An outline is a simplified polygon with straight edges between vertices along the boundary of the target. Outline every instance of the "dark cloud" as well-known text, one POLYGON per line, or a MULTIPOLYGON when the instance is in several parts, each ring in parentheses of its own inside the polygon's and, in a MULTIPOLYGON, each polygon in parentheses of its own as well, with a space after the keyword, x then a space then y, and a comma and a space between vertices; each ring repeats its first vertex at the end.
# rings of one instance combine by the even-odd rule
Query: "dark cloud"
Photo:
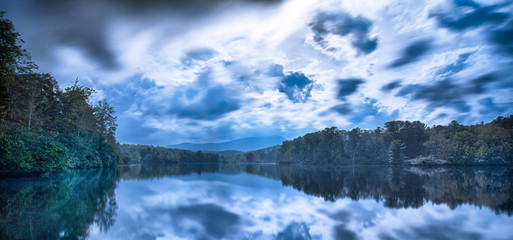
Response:
POLYGON ((390 114, 385 111, 381 111, 377 105, 379 100, 371 98, 367 98, 365 102, 359 104, 355 107, 353 112, 350 118, 351 122, 356 123, 359 127, 364 128, 372 126, 366 118, 371 117, 379 122, 383 123, 389 121, 396 120, 399 115, 398 110, 396 110, 390 114))
POLYGON ((377 48, 378 42, 377 37, 371 38, 369 35, 373 22, 363 16, 353 17, 344 12, 330 13, 321 12, 317 14, 309 24, 310 27, 314 33, 314 40, 321 46, 326 48, 328 44, 326 38, 329 34, 340 35, 338 36, 345 37, 351 34, 351 45, 357 49, 359 53, 367 54, 372 52, 377 48))
POLYGON ((513 20, 511 20, 502 27, 495 30, 492 30, 489 35, 489 38, 492 43, 495 44, 500 54, 501 53, 508 54, 512 56, 513 56, 513 20))
MULTIPOLYGON (((208 69, 199 75, 197 80, 192 84, 185 86, 180 86, 173 89, 173 93, 166 97, 165 89, 158 87, 154 87, 148 90, 139 89, 138 92, 140 95, 129 96, 122 99, 128 102, 140 102, 142 106, 138 109, 143 115, 160 116, 174 116, 187 119, 196 120, 214 120, 222 118, 227 113, 237 110, 241 107, 238 97, 238 93, 229 89, 225 86, 213 83, 211 70, 208 69), (163 96, 155 99, 154 100, 153 96, 163 96)), ((128 94, 132 91, 128 91, 124 95, 128 94)))
POLYGON ((436 19, 439 26, 455 31, 461 31, 481 26, 487 24, 501 24, 509 18, 509 14, 497 11, 504 5, 481 6, 473 1, 455 0, 454 3, 454 8, 449 11, 444 10, 431 12, 430 16, 436 19))
POLYGON ((394 68, 403 66, 411 63, 416 61, 433 47, 430 39, 422 39, 414 42, 413 42, 404 49, 401 57, 393 61, 389 66, 389 67, 394 68))
POLYGON ((233 97, 222 85, 217 85, 204 90, 199 90, 195 88, 187 88, 185 91, 177 93, 178 98, 175 98, 173 102, 173 106, 169 111, 169 113, 174 114, 178 117, 200 120, 213 120, 221 118, 227 113, 237 110, 240 106, 238 100, 233 97))
MULTIPOLYGON (((6 10, 25 40, 31 43, 31 53, 37 58, 48 60, 52 58, 53 50, 59 47, 66 46, 78 49, 105 69, 112 70, 118 68, 119 64, 108 35, 112 21, 120 17, 124 19, 139 20, 139 22, 146 22, 157 19, 161 20, 168 19, 172 16, 184 18, 187 23, 193 18, 198 18, 213 13, 222 8, 246 4, 261 5, 272 5, 282 2, 282 0, 190 0, 186 1, 178 0, 149 0, 145 1, 133 0, 98 0, 80 1, 58 0, 26 0, 24 1, 0 1, 0 8, 6 10)), ((185 29, 175 29, 171 34, 180 34, 185 29)))
POLYGON ((453 1, 456 6, 466 6, 473 7, 475 8, 480 6, 472 0, 455 0, 453 1))
POLYGON ((194 49, 186 52, 184 56, 181 59, 182 64, 189 66, 193 64, 194 62, 199 61, 199 62, 206 61, 214 57, 217 53, 215 50, 208 48, 197 48, 199 49, 194 49))
POLYGON ((356 123, 358 127, 365 128, 370 127, 368 128, 376 127, 367 119, 370 117, 375 121, 383 123, 389 121, 395 120, 398 118, 399 114, 398 110, 393 111, 390 115, 387 111, 381 111, 377 105, 379 100, 371 98, 366 98, 365 101, 354 105, 347 103, 340 104, 333 107, 330 110, 342 115, 346 116, 352 123, 356 123))
POLYGON ((378 238, 381 240, 395 240, 397 239, 393 237, 386 233, 380 233, 379 235, 378 233, 378 238))
POLYGON ((411 100, 422 100, 428 102, 428 107, 432 110, 439 107, 449 107, 457 110, 461 112, 469 112, 472 108, 467 104, 466 97, 470 95, 475 95, 484 93, 488 91, 487 85, 498 80, 494 74, 486 74, 465 83, 457 85, 450 79, 446 79, 430 84, 424 85, 418 84, 405 86, 400 90, 396 96, 403 96, 401 97, 411 96, 411 100))
POLYGON ((484 6, 469 0, 454 0, 454 8, 449 11, 442 8, 431 12, 430 16, 436 19, 439 26, 457 32, 461 32, 480 27, 485 35, 487 36, 491 44, 495 45, 499 53, 513 56, 513 16, 509 7, 511 5, 511 1, 505 1, 502 3, 492 5, 484 6))
POLYGON ((352 231, 346 228, 347 227, 343 224, 341 224, 334 227, 334 239, 357 240, 358 238, 355 232, 352 231))
POLYGON ((297 240, 311 240, 312 238, 309 232, 309 230, 308 226, 304 223, 293 222, 287 226, 282 232, 278 233, 276 240, 290 240, 292 239, 297 240))
POLYGON ((337 212, 329 215, 329 217, 333 219, 334 220, 345 223, 349 221, 351 217, 351 212, 343 210, 341 210, 337 212))
POLYGON ((455 62, 454 62, 443 67, 436 71, 435 75, 437 76, 434 78, 446 78, 451 76, 456 73, 460 72, 466 68, 468 64, 467 63, 468 58, 474 54, 474 52, 466 52, 468 53, 463 53, 459 55, 455 62))
POLYGON ((276 64, 271 64, 269 67, 268 72, 267 74, 272 77, 280 77, 284 76, 284 67, 282 65, 276 64))
POLYGON ((446 113, 441 113, 439 114, 438 114, 436 118, 444 118, 448 117, 448 114, 446 113))
POLYGON ((170 211, 170 217, 172 218, 173 224, 179 235, 186 235, 194 231, 196 236, 202 236, 202 239, 222 239, 238 231, 238 226, 242 219, 237 215, 226 210, 220 206, 213 204, 196 204, 198 205, 182 206, 178 206, 177 208, 170 211), (185 221, 195 221, 204 229, 190 229, 192 228, 196 228, 195 225, 190 226, 182 223, 185 221))
POLYGON ((346 79, 340 79, 338 83, 339 90, 338 91, 337 97, 342 100, 344 100, 346 96, 348 96, 356 92, 359 85, 363 84, 365 81, 361 79, 357 78, 350 78, 346 79))
POLYGON ((412 84, 408 84, 410 85, 406 85, 399 90, 395 95, 397 97, 404 97, 413 93, 419 88, 422 88, 423 86, 424 85, 412 84))
POLYGON ((30 1, 11 1, 5 6, 9 16, 14 16, 13 20, 17 28, 21 32, 24 39, 31 43, 31 53, 42 58, 51 58, 53 50, 61 46, 77 48, 82 51, 84 55, 95 61, 101 66, 107 69, 116 69, 118 65, 115 54, 108 44, 108 39, 106 31, 108 16, 106 11, 100 7, 96 9, 91 5, 84 1, 57 1, 59 0, 41 1, 34 0, 30 1))
POLYGON ((389 83, 382 86, 381 91, 387 92, 397 88, 401 86, 401 82, 403 81, 399 80, 396 80, 394 81, 393 81, 389 83))
POLYGON ((342 115, 347 115, 351 113, 352 109, 351 110, 351 105, 347 103, 343 103, 335 106, 331 108, 331 110, 336 112, 342 115))
POLYGON ((400 239, 483 239, 484 236, 476 232, 472 232, 472 229, 466 229, 462 224, 464 220, 458 219, 451 222, 442 222, 431 219, 430 223, 422 226, 416 226, 406 229, 399 229, 395 231, 400 239))
POLYGON ((164 10, 165 11, 181 12, 183 14, 191 15, 204 14, 213 11, 231 4, 231 5, 239 3, 259 4, 263 5, 280 3, 283 0, 239 0, 235 1, 231 0, 190 0, 186 1, 180 0, 148 0, 144 1, 134 0, 94 0, 94 1, 107 4, 113 7, 120 7, 130 12, 134 13, 157 12, 164 10))
POLYGON ((286 94, 291 101, 295 102, 304 102, 311 96, 310 93, 314 85, 314 81, 305 76, 303 73, 298 72, 294 72, 287 75, 285 75, 280 82, 279 87, 278 86, 279 91, 286 94))
POLYGON ((493 117, 497 116, 502 115, 513 108, 513 104, 512 102, 502 103, 496 103, 493 98, 483 98, 478 101, 478 102, 482 107, 479 113, 483 115, 488 115, 493 117))

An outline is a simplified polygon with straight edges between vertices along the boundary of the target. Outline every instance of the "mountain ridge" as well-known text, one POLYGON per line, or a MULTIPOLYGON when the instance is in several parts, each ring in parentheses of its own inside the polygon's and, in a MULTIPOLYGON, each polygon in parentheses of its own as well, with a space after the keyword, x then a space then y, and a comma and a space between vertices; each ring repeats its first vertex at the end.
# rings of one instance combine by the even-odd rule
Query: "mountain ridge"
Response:
POLYGON ((242 138, 224 142, 212 143, 183 143, 165 146, 168 148, 172 148, 183 149, 194 151, 210 151, 208 152, 216 151, 214 152, 223 151, 239 151, 244 152, 256 150, 272 146, 279 145, 287 139, 280 136, 266 136, 262 137, 252 137, 242 138))

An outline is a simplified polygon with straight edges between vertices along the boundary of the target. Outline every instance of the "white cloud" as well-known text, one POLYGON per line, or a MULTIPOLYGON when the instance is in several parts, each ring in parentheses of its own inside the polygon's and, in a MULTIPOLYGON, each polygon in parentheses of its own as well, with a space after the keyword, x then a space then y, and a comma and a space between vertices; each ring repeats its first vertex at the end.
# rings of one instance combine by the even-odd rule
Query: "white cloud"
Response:
MULTIPOLYGON (((444 0, 400 1, 391 0, 381 1, 364 0, 360 1, 287 0, 280 4, 268 6, 224 3, 205 14, 191 15, 160 9, 152 14, 132 14, 122 9, 104 18, 105 43, 119 64, 119 68, 105 69, 77 44, 53 47, 55 64, 42 63, 45 67, 52 66, 51 71, 65 87, 78 77, 87 85, 98 89, 108 101, 115 95, 124 99, 115 104, 119 117, 138 122, 141 126, 158 130, 160 135, 145 143, 160 143, 191 140, 205 141, 209 139, 224 140, 262 133, 290 137, 333 125, 349 128, 359 126, 375 127, 383 124, 391 116, 411 120, 421 120, 429 123, 445 123, 446 119, 470 116, 467 121, 482 118, 480 100, 490 97, 494 103, 506 104, 513 101, 510 87, 490 85, 495 89, 495 93, 483 92, 467 100, 473 112, 466 114, 447 106, 430 109, 429 102, 396 95, 401 88, 409 84, 428 85, 443 78, 435 76, 438 70, 458 60, 459 55, 466 52, 475 52, 466 61, 466 68, 452 75, 454 83, 462 86, 477 75, 511 68, 510 56, 498 56, 496 46, 489 43, 487 28, 477 27, 460 33, 439 27, 436 19, 429 15, 434 11, 451 9, 444 0), (325 34, 326 48, 314 40, 315 33, 308 24, 321 12, 343 15, 350 19, 366 18, 371 24, 366 37, 377 40, 377 49, 364 54, 354 46, 355 35, 349 34, 325 34), (229 99, 236 99, 238 103, 214 118, 192 119, 176 113, 177 109, 198 103, 213 86, 220 86, 229 99), (300 72, 315 82, 308 98, 304 103, 293 103, 285 93, 278 91, 281 76, 269 76, 268 72, 272 63, 282 65, 285 73, 300 72), (422 39, 432 39, 433 48, 418 56, 411 63, 392 68, 391 63, 402 55, 409 44, 422 39), (356 92, 343 100, 337 99, 338 79, 360 78, 365 81, 356 92), (213 52, 208 57, 186 60, 188 52, 201 50, 213 52), (353 107, 346 116, 330 110, 340 104, 353 107), (400 81, 399 87, 386 92, 381 87, 393 81, 400 81), (182 96, 187 89, 197 91, 196 98, 182 96), (218 136, 204 136, 205 128, 214 133, 226 132, 218 136), (151 87, 143 87, 144 80, 153 83, 151 87), (207 71, 211 72, 208 77, 201 77, 207 71)), ((135 126, 124 126, 121 120, 120 131, 128 131, 135 126)), ((227 99, 218 99, 220 105, 227 99)), ((123 142, 131 139, 119 139, 123 142)))

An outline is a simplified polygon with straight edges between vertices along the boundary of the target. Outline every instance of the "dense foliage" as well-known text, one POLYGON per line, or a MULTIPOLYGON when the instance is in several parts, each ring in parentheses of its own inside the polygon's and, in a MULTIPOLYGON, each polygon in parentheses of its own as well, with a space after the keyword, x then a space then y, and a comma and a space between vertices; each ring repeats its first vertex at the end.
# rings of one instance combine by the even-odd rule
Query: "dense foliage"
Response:
POLYGON ((203 153, 200 151, 194 152, 189 150, 177 149, 166 148, 157 146, 141 145, 135 145, 123 144, 119 146, 121 154, 129 157, 131 159, 131 163, 135 164, 148 163, 219 163, 221 160, 221 156, 217 154, 213 153, 203 153))
POLYGON ((248 152, 229 151, 215 152, 205 152, 168 148, 157 146, 121 144, 119 147, 121 153, 129 158, 132 164, 152 163, 219 163, 223 162, 252 163, 276 163, 277 152, 280 147, 279 145, 248 152))
POLYGON ((256 163, 339 165, 401 165, 406 164, 441 165, 513 165, 513 115, 508 117, 499 117, 490 123, 465 126, 453 121, 447 126, 439 125, 428 127, 420 121, 393 121, 385 123, 384 128, 379 127, 374 130, 363 130, 356 128, 349 131, 341 130, 333 127, 299 137, 290 141, 285 141, 280 145, 243 153, 225 154, 194 152, 193 151, 141 145, 120 145, 121 153, 129 157, 132 163, 188 163, 203 162, 216 163, 223 162, 256 163))
POLYGON ((57 81, 48 74, 36 73, 37 66, 32 62, 28 53, 21 46, 22 40, 10 20, 4 18, 4 12, 0 12, 0 142, 0 171, 44 171, 68 168, 82 168, 112 166, 116 164, 122 157, 117 149, 114 135, 117 127, 113 109, 108 103, 101 101, 93 105, 90 99, 95 90, 76 84, 63 90, 59 89, 57 81))
POLYGON ((508 117, 500 117, 487 124, 482 123, 468 126, 462 125, 455 121, 446 126, 438 125, 428 128, 424 123, 417 121, 393 121, 385 123, 384 128, 379 127, 374 130, 363 130, 356 128, 350 131, 340 130, 334 127, 302 136, 290 141, 285 141, 279 150, 277 159, 278 163, 322 164, 375 165, 385 164, 400 165, 405 163, 412 164, 493 165, 506 165, 513 164, 513 114, 508 117))
POLYGON ((280 145, 276 145, 278 146, 274 146, 247 152, 243 153, 231 154, 221 156, 223 162, 234 162, 257 163, 277 163, 277 153, 280 149, 280 145))
POLYGON ((103 168, 80 171, 70 171, 58 173, 51 173, 42 177, 37 175, 32 177, 3 179, 0 184, 0 239, 86 239, 89 233, 88 228, 95 225, 101 230, 107 230, 114 224, 117 208, 115 190, 119 177, 119 172, 117 168, 103 168))

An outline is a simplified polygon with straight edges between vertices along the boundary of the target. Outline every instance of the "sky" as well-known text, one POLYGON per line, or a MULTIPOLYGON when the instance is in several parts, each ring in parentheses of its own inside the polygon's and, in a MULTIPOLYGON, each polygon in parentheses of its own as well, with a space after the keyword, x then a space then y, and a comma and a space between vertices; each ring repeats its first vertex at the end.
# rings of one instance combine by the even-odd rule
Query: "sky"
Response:
POLYGON ((78 79, 80 84, 97 89, 94 100, 105 100, 115 107, 118 125, 116 136, 121 143, 165 145, 187 142, 201 143, 226 141, 244 137, 281 136, 288 139, 333 126, 348 130, 354 128, 373 129, 391 120, 419 120, 429 125, 446 124, 455 119, 464 125, 485 122, 513 113, 513 0, 476 1, 468 0, 362 0, 358 1, 298 0, 146 0, 75 0, 8 0, 0 2, 0 10, 4 10, 24 40, 24 45, 42 72, 50 72, 64 89, 78 79))

